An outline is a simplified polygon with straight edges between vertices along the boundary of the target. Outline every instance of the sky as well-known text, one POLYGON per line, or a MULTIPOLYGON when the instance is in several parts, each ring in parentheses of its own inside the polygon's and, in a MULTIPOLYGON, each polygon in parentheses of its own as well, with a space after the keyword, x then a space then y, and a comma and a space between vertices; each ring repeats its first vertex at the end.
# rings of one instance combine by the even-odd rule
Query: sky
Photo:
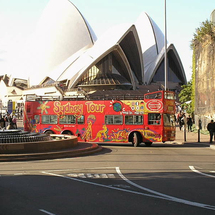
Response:
MULTIPOLYGON (((7 75, 12 75, 8 69, 17 55, 19 55, 27 39, 34 31, 38 20, 49 1, 50 0, 0 0, 0 75, 9 74, 7 75)), ((165 0, 70 0, 79 10, 91 26, 98 38, 107 30, 113 26, 124 23, 134 23, 142 12, 146 12, 155 22, 164 33, 165 19, 165 0)), ((200 26, 203 21, 210 20, 211 13, 215 8, 215 0, 166 0, 166 13, 167 39, 169 43, 173 43, 181 59, 188 81, 190 80, 192 73, 192 51, 190 48, 190 44, 196 29, 200 26)))

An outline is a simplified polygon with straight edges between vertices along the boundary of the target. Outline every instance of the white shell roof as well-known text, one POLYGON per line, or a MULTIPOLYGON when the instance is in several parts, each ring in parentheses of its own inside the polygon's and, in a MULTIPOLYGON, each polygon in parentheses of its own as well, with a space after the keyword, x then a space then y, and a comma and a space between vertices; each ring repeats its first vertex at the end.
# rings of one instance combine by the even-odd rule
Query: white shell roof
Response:
MULTIPOLYGON (((77 83, 80 77, 91 67, 108 54, 116 50, 128 71, 132 85, 135 86, 133 74, 134 73, 139 82, 145 82, 149 84, 162 60, 164 55, 164 36, 161 30, 151 18, 146 13, 142 13, 134 24, 123 24, 113 27, 106 32, 97 40, 96 36, 88 23, 75 6, 68 0, 50 0, 40 20, 36 31, 25 48, 23 53, 20 54, 21 58, 18 58, 18 62, 22 62, 14 67, 16 71, 20 71, 25 74, 25 78, 30 77, 30 86, 40 84, 45 77, 49 77, 56 81, 69 80, 69 87, 74 87, 77 83), (132 37, 133 43, 128 40, 132 37), (119 45, 123 42, 124 48, 119 45), (129 49, 134 49, 131 53, 129 49), (132 36, 129 35, 132 31, 132 36), (124 39, 128 36, 127 40, 124 39), (133 72, 131 67, 133 67, 133 72)), ((175 48, 171 46, 179 63, 182 75, 186 79, 182 64, 175 48)), ((169 43, 167 48, 170 48, 169 43)))
POLYGON ((24 50, 22 54, 22 60, 18 59, 19 62, 22 62, 14 69, 22 71, 25 75, 30 77, 30 85, 35 85, 39 84, 42 79, 47 76, 54 79, 56 75, 52 71, 63 62, 71 56, 78 51, 82 49, 86 49, 92 46, 96 40, 96 36, 87 22, 82 15, 72 3, 68 0, 50 0, 42 15, 37 27, 36 31, 30 39, 24 50))
MULTIPOLYGON (((136 29, 137 29, 140 40, 142 50, 144 65, 144 81, 146 84, 150 84, 150 82, 155 74, 156 70, 160 64, 164 57, 165 51, 164 47, 165 37, 161 30, 148 14, 144 12, 140 15, 135 23, 136 29)), ((168 43, 167 46, 167 52, 171 49, 174 53, 176 57, 180 67, 185 84, 186 82, 186 76, 179 56, 174 46, 173 45, 168 43)))
MULTIPOLYGON (((132 74, 131 69, 124 53, 119 44, 128 33, 132 31, 136 40, 136 44, 138 44, 139 56, 139 60, 140 66, 142 70, 143 71, 143 64, 141 54, 142 56, 139 40, 135 26, 130 24, 121 24, 123 25, 118 25, 113 27, 106 32, 95 42, 94 46, 93 46, 87 50, 78 57, 71 56, 70 61, 69 59, 61 65, 66 65, 68 66, 64 66, 65 70, 63 71, 61 70, 62 75, 56 80, 59 81, 67 79, 70 79, 70 87, 74 87, 76 85, 79 78, 86 71, 104 57, 111 52, 115 50, 115 51, 119 52, 130 73, 131 78, 134 86, 134 81, 131 72, 132 74), (74 61, 71 59, 75 59, 74 61)), ((143 72, 140 75, 141 77, 143 74, 143 72)), ((64 67, 59 67, 62 69, 64 67)))
POLYGON ((144 70, 145 74, 147 73, 148 69, 154 62, 164 46, 164 36, 161 30, 160 29, 153 20, 149 17, 147 13, 141 13, 141 15, 140 15, 135 23, 136 29, 137 29, 140 40, 142 51, 144 63, 144 70))

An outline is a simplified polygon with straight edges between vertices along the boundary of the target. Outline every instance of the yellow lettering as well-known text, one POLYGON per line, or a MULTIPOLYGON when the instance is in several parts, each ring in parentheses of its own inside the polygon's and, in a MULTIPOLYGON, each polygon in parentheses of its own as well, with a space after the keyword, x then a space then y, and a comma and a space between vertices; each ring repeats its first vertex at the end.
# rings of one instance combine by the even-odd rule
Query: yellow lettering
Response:
POLYGON ((79 114, 77 115, 83 114, 83 106, 82 104, 76 105, 71 105, 71 103, 69 102, 64 105, 61 104, 61 102, 57 101, 55 103, 54 101, 54 106, 53 111, 58 115, 72 114, 79 114))
POLYGON ((87 107, 87 112, 90 113, 98 112, 103 113, 106 106, 103 104, 96 104, 91 101, 85 103, 87 107))

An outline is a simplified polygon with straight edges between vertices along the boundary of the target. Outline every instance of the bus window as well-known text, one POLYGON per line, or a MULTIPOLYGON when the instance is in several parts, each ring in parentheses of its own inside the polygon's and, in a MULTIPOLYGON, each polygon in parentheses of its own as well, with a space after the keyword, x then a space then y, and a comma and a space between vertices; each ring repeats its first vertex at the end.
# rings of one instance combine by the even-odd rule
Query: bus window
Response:
POLYGON ((107 116, 109 115, 105 116, 105 124, 113 124, 113 116, 107 116))
POLYGON ((122 124, 123 122, 123 116, 119 115, 115 115, 114 118, 114 124, 122 124))
POLYGON ((105 124, 110 124, 108 125, 113 124, 122 124, 123 122, 123 116, 121 115, 106 115, 105 118, 105 124))
POLYGON ((35 124, 39 124, 40 122, 40 116, 38 115, 34 115, 35 124))
POLYGON ((163 116, 164 122, 164 126, 175 126, 175 118, 173 114, 164 114, 163 116))
POLYGON ((134 118, 134 124, 143 124, 143 116, 141 115, 135 115, 134 118))
POLYGON ((160 113, 149 113, 148 116, 148 124, 151 125, 160 125, 160 117, 161 119, 160 113))
POLYGON ((156 93, 152 93, 147 95, 145 95, 145 99, 162 99, 162 93, 160 92, 156 93))
POLYGON ((125 118, 125 124, 131 125, 132 123, 133 125, 133 115, 126 115, 125 118))
POLYGON ((175 94, 172 92, 165 92, 164 97, 165 95, 165 99, 169 99, 174 100, 176 99, 175 94))
POLYGON ((138 124, 143 124, 143 116, 141 115, 126 115, 125 118, 125 124, 129 125, 133 124, 137 125, 138 124))
POLYGON ((31 106, 32 105, 28 104, 26 110, 27 113, 30 113, 31 111, 31 106))
POLYGON ((57 124, 57 115, 42 115, 42 124, 57 124))
POLYGON ((84 116, 83 115, 81 116, 77 119, 77 123, 80 124, 84 124, 84 116))
POLYGON ((73 115, 63 115, 65 116, 61 116, 59 122, 61 124, 75 124, 75 116, 73 115))

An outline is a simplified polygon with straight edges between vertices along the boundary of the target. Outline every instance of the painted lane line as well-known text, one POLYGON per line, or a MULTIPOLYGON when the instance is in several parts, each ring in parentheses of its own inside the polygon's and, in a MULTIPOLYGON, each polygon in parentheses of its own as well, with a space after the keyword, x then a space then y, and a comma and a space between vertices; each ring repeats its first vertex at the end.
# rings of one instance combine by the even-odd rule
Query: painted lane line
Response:
POLYGON ((213 178, 215 178, 215 176, 214 175, 210 175, 205 173, 199 172, 201 171, 196 170, 194 166, 189 166, 189 167, 192 171, 201 175, 213 178))
POLYGON ((83 180, 77 178, 73 178, 66 176, 53 173, 42 171, 41 173, 48 175, 56 176, 59 177, 67 179, 76 181, 84 183, 93 185, 101 187, 110 188, 108 189, 118 190, 134 194, 136 194, 149 197, 161 199, 167 200, 171 200, 172 199, 168 199, 160 196, 157 196, 150 194, 143 193, 135 191, 127 190, 121 188, 115 187, 114 187, 111 185, 105 185, 92 182, 83 180))
POLYGON ((167 198, 174 198, 168 195, 163 194, 153 190, 143 187, 131 181, 124 176, 121 172, 119 168, 120 167, 116 167, 116 171, 121 178, 125 181, 133 186, 134 186, 140 189, 154 194, 157 195, 167 198))
MULTIPOLYGON (((215 206, 208 205, 194 202, 189 201, 173 197, 166 195, 163 194, 163 197, 162 195, 158 195, 148 194, 136 191, 128 190, 122 188, 109 186, 110 185, 105 185, 92 182, 83 180, 77 178, 73 178, 66 176, 53 173, 42 171, 41 173, 48 175, 56 176, 59 177, 67 179, 84 183, 97 186, 106 188, 116 190, 125 192, 139 195, 153 198, 165 200, 175 202, 184 204, 188 205, 202 208, 206 209, 213 210, 215 211, 215 206), (168 197, 165 197, 166 196, 168 197)), ((153 191, 154 192, 158 193, 159 192, 153 191)), ((137 185, 140 187, 142 186, 137 185)), ((145 188, 148 190, 150 189, 145 188)), ((116 168, 118 168, 117 166, 116 168)))
POLYGON ((147 188, 145 187, 143 187, 131 181, 124 176, 121 172, 119 168, 120 167, 116 167, 116 170, 119 175, 123 180, 132 185, 138 188, 143 190, 154 194, 162 197, 168 200, 184 204, 194 206, 203 208, 213 210, 215 210, 215 206, 208 205, 196 202, 193 202, 188 200, 182 199, 175 197, 164 194, 147 188))
POLYGON ((57 215, 55 214, 54 214, 42 209, 40 209, 38 210, 49 215, 57 215))

